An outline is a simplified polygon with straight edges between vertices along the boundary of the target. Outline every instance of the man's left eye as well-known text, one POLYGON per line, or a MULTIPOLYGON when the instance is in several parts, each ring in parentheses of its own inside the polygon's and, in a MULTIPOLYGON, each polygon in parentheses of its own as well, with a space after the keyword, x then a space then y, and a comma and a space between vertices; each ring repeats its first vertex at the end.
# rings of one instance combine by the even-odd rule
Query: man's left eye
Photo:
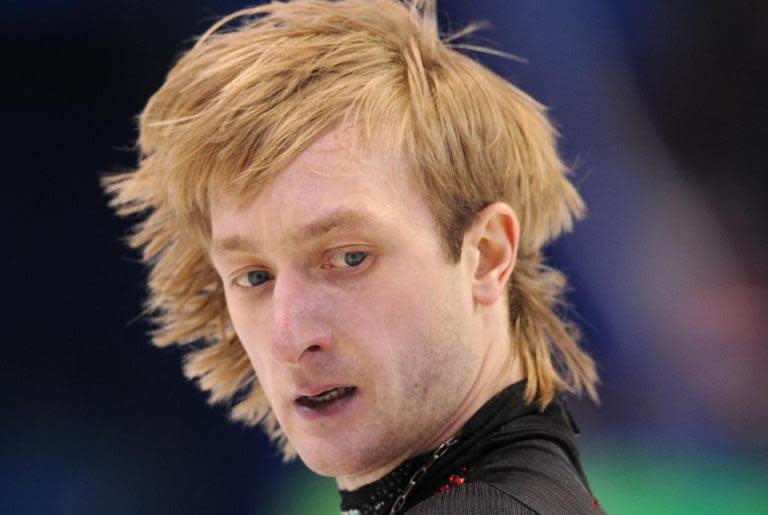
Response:
POLYGON ((339 268, 354 267, 358 266, 368 257, 368 253, 363 251, 346 251, 344 252, 340 252, 333 254, 328 262, 328 265, 324 265, 323 268, 339 268))

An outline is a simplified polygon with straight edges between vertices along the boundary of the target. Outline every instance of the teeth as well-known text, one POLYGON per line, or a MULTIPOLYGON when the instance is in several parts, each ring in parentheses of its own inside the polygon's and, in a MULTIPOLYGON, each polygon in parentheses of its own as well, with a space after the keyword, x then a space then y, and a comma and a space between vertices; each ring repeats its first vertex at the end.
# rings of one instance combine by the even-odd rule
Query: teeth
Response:
POLYGON ((315 396, 305 396, 299 399, 304 400, 312 404, 328 403, 336 400, 342 397, 354 389, 351 387, 343 387, 341 388, 336 388, 315 396))

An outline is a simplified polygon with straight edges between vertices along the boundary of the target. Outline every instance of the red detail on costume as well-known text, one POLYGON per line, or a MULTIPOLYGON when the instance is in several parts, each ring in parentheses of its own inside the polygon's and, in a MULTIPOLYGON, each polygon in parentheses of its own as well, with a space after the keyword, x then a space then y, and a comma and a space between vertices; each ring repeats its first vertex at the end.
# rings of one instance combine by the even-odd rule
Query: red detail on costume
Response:
POLYGON ((450 490, 451 485, 459 485, 464 484, 466 479, 465 476, 471 469, 470 467, 464 466, 460 468, 459 473, 449 475, 448 482, 441 484, 437 489, 433 495, 440 495, 445 493, 450 490))
POLYGON ((599 501, 597 499, 593 497, 593 505, 599 507, 600 505, 599 501))

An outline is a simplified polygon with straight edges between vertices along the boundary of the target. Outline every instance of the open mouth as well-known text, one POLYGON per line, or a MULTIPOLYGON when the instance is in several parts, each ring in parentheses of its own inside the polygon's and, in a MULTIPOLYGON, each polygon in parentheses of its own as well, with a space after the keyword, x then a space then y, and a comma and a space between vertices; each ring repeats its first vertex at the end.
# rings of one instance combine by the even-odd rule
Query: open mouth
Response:
POLYGON ((351 396, 356 391, 356 387, 338 387, 313 396, 301 396, 295 401, 299 405, 314 409, 322 408, 328 406, 341 399, 351 396))

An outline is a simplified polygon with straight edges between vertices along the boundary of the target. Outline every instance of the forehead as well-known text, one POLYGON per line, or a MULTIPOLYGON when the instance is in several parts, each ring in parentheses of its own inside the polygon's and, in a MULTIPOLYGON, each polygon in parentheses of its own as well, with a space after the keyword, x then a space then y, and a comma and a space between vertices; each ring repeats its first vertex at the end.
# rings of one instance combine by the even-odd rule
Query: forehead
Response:
POLYGON ((404 231, 422 224, 431 225, 432 218, 426 203, 416 188, 409 171, 392 152, 375 148, 375 141, 363 146, 353 128, 334 128, 323 134, 285 168, 281 170, 254 195, 241 202, 222 194, 211 200, 211 225, 213 240, 218 241, 228 238, 261 235, 292 237, 313 231, 305 228, 314 224, 315 232, 322 232, 323 225, 349 226, 366 224, 399 226, 404 231))

